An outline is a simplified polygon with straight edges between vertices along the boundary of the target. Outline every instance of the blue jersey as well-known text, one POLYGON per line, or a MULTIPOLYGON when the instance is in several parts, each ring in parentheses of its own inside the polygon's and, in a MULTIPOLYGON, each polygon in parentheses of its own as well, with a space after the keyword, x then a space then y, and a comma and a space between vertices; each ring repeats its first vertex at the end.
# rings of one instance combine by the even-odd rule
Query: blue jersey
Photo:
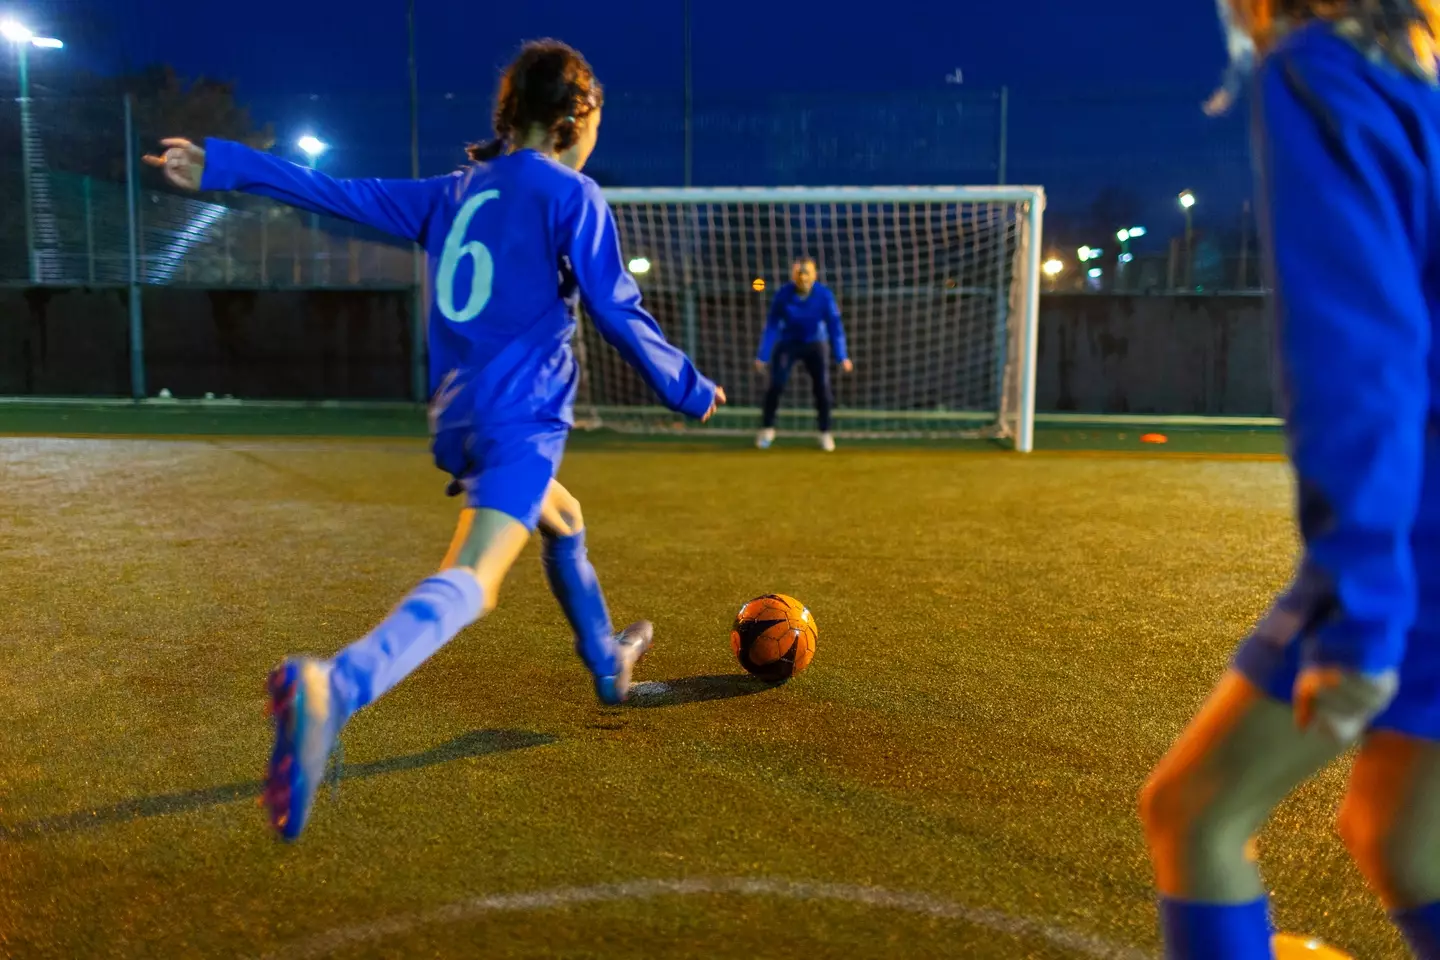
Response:
POLYGON ((786 283, 773 298, 757 356, 761 361, 769 362, 778 343, 803 343, 828 342, 835 360, 844 362, 848 357, 847 346, 838 305, 831 291, 823 284, 816 282, 807 296, 801 297, 793 283, 786 283))
POLYGON ((1386 62, 1363 54, 1323 22, 1293 32, 1263 59, 1256 78, 1256 153, 1274 294, 1289 447, 1297 480, 1303 557, 1292 596, 1307 609, 1302 627, 1309 661, 1378 673, 1401 665, 1411 625, 1434 643, 1436 590, 1440 564, 1440 451, 1435 383, 1440 364, 1431 346, 1440 309, 1440 90, 1386 62), (1430 611, 1416 623, 1418 566, 1430 611))
POLYGON ((361 223, 424 246, 433 298, 428 316, 430 393, 440 392, 446 427, 474 423, 573 422, 573 404, 579 373, 569 345, 576 328, 573 309, 580 300, 601 334, 634 367, 667 406, 695 418, 706 415, 717 390, 680 351, 666 341, 654 320, 642 307, 639 289, 624 267, 614 217, 594 181, 534 151, 523 150, 440 177, 417 180, 340 180, 231 142, 208 139, 202 189, 237 190, 271 197, 297 207, 361 223))

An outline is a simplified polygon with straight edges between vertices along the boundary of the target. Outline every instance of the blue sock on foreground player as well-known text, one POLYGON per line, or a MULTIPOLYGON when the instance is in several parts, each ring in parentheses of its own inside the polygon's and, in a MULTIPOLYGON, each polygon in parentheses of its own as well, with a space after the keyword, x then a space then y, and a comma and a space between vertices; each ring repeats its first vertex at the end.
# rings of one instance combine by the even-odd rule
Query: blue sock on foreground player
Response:
POLYGON ((1241 904, 1205 904, 1166 898, 1160 902, 1160 923, 1166 946, 1166 960, 1213 960, 1224 957, 1228 960, 1271 960, 1271 932, 1267 897, 1241 904))
POLYGON ((330 662, 308 658, 291 658, 270 674, 269 689, 277 734, 263 799, 274 827, 287 840, 296 839, 303 830, 341 728, 357 710, 375 701, 481 616, 484 609, 483 591, 471 570, 456 567, 422 581, 369 635, 345 648, 330 662))
MULTIPOLYGON (((597 687, 603 683, 602 678, 614 678, 618 668, 617 646, 611 620, 596 572, 588 557, 585 530, 570 536, 544 535, 542 555, 545 573, 552 592, 560 604, 575 635, 575 650, 596 680, 597 687)), ((614 695, 606 696, 606 691, 597 689, 602 700, 611 701, 614 695)))

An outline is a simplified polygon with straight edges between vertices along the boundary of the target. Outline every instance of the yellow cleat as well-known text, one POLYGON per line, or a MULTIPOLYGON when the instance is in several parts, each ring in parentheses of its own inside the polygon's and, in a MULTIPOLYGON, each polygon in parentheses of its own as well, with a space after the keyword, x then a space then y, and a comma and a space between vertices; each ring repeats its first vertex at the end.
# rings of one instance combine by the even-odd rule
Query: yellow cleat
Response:
POLYGON ((1315 938, 1291 934, 1276 934, 1271 942, 1275 960, 1354 960, 1349 954, 1330 946, 1315 938))

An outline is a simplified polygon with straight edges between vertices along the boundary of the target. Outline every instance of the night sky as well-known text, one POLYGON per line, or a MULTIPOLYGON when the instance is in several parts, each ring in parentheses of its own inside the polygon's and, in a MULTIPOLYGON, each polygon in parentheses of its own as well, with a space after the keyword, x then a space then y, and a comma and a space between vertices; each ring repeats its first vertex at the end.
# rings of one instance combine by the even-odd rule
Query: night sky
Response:
MULTIPOLYGON (((1198 108, 1219 77, 1224 54, 1212 0, 1095 4, 1053 0, 988 4, 918 0, 814 5, 773 0, 693 0, 694 78, 697 105, 722 104, 729 111, 767 110, 776 95, 877 95, 924 100, 952 97, 967 111, 966 149, 957 153, 954 179, 977 182, 996 177, 997 89, 1010 87, 1008 180, 1044 183, 1057 210, 1087 208, 1107 186, 1126 193, 1119 205, 1149 219, 1175 218, 1174 193, 1194 187, 1203 199, 1199 214, 1227 223, 1248 194, 1243 114, 1211 122, 1198 108), (946 74, 963 70, 963 85, 946 84, 946 74)), ((402 175, 409 171, 405 0, 247 0, 243 3, 169 3, 158 0, 22 0, 5 8, 40 30, 60 34, 70 47, 35 67, 37 76, 75 64, 107 72, 163 60, 185 73, 233 80, 258 121, 273 123, 283 150, 299 133, 314 131, 336 147, 325 162, 341 174, 402 175)), ((418 0, 418 39, 424 173, 438 172, 455 163, 460 139, 484 137, 496 74, 522 39, 550 35, 572 42, 588 54, 616 107, 612 156, 606 156, 611 112, 594 162, 599 169, 623 168, 643 135, 673 143, 671 114, 657 110, 647 123, 633 115, 651 98, 678 102, 683 76, 683 10, 680 0, 626 0, 622 3, 534 0, 513 4, 418 0)), ((702 143, 696 181, 762 182, 766 171, 737 164, 721 167, 709 153, 723 149, 702 143)), ((873 107, 844 122, 863 138, 873 107)), ((670 178, 672 163, 654 179, 670 178)))

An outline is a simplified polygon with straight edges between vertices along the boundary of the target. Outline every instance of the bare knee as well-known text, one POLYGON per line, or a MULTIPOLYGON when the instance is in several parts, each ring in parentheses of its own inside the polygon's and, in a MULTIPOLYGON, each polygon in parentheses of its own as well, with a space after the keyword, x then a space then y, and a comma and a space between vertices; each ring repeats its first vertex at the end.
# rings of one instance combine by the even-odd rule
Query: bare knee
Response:
POLYGON ((1257 854, 1253 836, 1255 825, 1251 812, 1237 806, 1231 797, 1203 789, 1187 771, 1162 764, 1151 775, 1139 794, 1138 811, 1160 891, 1167 896, 1203 896, 1224 899, 1246 886, 1257 854))
POLYGON ((1161 767, 1151 772, 1138 797, 1138 813, 1147 842, 1153 849, 1155 843, 1183 832, 1194 811, 1187 802, 1185 789, 1179 778, 1168 773, 1161 767))
POLYGON ((1406 835, 1407 831, 1395 823, 1389 798, 1371 796, 1352 788, 1346 795, 1336 819, 1337 831, 1360 871, 1387 907, 1392 909, 1432 902, 1440 896, 1440 871, 1434 863, 1434 845, 1406 835))

